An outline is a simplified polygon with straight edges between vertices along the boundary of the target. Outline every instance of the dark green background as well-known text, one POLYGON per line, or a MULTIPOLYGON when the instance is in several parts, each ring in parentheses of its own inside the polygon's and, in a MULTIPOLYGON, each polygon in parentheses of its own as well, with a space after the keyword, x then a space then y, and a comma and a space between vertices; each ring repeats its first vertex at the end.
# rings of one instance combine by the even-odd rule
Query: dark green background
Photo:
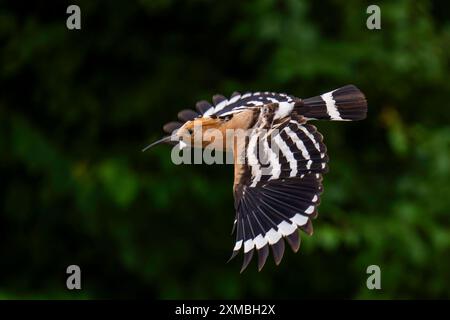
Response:
POLYGON ((448 3, 435 1, 376 1, 381 8, 382 30, 370 31, 366 27, 368 1, 200 1, 143 0, 139 1, 80 1, 83 29, 74 32, 66 29, 66 7, 73 2, 13 1, 0 3, 0 298, 295 298, 320 297, 365 298, 450 298, 450 126, 450 28, 448 3), (302 236, 302 248, 298 254, 287 251, 279 268, 270 260, 259 274, 254 261, 246 272, 239 274, 242 257, 225 264, 235 241, 230 233, 234 216, 232 189, 233 169, 231 165, 172 165, 169 146, 159 146, 144 154, 140 148, 162 135, 161 125, 174 119, 180 109, 193 107, 195 102, 219 92, 228 96, 234 91, 278 90, 305 98, 348 84, 356 84, 366 95, 370 106, 367 120, 355 123, 315 122, 325 138, 331 161, 324 183, 325 188, 313 237, 302 236), (65 287, 67 265, 78 264, 82 269, 82 291, 68 291, 65 287), (374 263, 382 267, 382 291, 371 291, 366 288, 366 267, 374 263))

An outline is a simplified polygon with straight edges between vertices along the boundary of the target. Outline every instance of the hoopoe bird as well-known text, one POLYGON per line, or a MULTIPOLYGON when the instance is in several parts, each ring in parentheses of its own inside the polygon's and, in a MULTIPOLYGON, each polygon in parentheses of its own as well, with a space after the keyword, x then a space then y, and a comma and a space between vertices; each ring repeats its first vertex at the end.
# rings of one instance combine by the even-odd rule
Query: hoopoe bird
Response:
POLYGON ((364 95, 355 85, 348 85, 323 94, 305 99, 282 93, 266 92, 258 92, 241 94, 235 91, 229 99, 221 95, 213 95, 213 103, 201 101, 196 104, 196 111, 184 110, 178 113, 179 122, 169 122, 162 129, 170 135, 149 145, 144 150, 158 143, 173 141, 181 148, 194 145, 194 139, 199 139, 203 148, 212 143, 217 150, 234 152, 234 204, 236 213, 232 234, 236 231, 236 239, 230 261, 242 250, 244 255, 241 272, 245 270, 256 251, 258 256, 258 271, 262 269, 268 257, 270 246, 277 266, 282 259, 286 241, 295 253, 299 250, 300 242, 299 229, 311 236, 313 232, 311 220, 317 217, 320 198, 323 191, 322 175, 328 171, 328 156, 323 137, 309 121, 316 120, 351 121, 366 119, 367 103, 364 95), (236 139, 236 135, 228 135, 224 132, 229 130, 246 131, 245 139, 236 139), (214 138, 207 133, 215 130, 214 138), (227 142, 232 137, 232 143, 227 142), (279 152, 274 152, 275 146, 279 152))

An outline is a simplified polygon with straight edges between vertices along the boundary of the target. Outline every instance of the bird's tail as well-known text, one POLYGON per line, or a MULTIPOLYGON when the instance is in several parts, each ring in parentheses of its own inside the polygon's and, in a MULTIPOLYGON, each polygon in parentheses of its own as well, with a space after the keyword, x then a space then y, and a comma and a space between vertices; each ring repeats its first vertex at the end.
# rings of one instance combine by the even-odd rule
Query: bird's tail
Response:
POLYGON ((352 121, 365 119, 367 114, 367 103, 364 95, 355 85, 348 85, 312 98, 304 99, 297 103, 296 108, 297 112, 309 119, 326 120, 343 120, 352 121))

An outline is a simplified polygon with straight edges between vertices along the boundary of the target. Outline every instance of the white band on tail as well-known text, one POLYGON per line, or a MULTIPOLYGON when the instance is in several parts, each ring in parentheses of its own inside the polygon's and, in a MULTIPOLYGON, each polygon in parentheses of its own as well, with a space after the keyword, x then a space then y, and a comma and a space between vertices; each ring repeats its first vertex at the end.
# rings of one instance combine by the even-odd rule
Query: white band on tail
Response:
POLYGON ((327 112, 331 119, 334 120, 343 120, 340 115, 339 111, 337 109, 335 102, 332 95, 333 91, 326 93, 321 95, 321 97, 324 101, 326 104, 327 112))

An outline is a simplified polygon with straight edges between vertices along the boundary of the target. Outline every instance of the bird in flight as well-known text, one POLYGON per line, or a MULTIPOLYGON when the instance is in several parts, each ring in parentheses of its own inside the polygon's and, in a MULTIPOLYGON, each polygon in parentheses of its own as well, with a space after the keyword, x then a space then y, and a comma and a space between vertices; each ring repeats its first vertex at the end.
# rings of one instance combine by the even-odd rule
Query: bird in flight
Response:
POLYGON ((323 142, 323 137, 309 121, 314 120, 350 121, 366 119, 367 103, 364 95, 355 85, 348 85, 320 95, 305 99, 282 93, 269 92, 233 93, 229 99, 221 95, 213 95, 213 104, 203 100, 196 104, 196 110, 183 110, 178 113, 179 122, 170 122, 163 127, 168 136, 146 147, 144 151, 153 145, 163 142, 176 142, 180 148, 195 145, 195 141, 200 141, 200 147, 205 147, 212 144, 216 150, 233 152, 234 164, 234 204, 236 212, 232 233, 236 232, 236 239, 230 261, 242 250, 244 255, 241 272, 245 270, 256 251, 258 256, 258 271, 262 269, 268 257, 271 248, 276 265, 282 260, 286 241, 295 253, 299 250, 300 242, 299 229, 309 235, 313 233, 312 220, 318 216, 317 209, 323 189, 321 176, 328 171, 328 159, 326 147, 323 142), (246 133, 242 138, 233 132, 246 133))

